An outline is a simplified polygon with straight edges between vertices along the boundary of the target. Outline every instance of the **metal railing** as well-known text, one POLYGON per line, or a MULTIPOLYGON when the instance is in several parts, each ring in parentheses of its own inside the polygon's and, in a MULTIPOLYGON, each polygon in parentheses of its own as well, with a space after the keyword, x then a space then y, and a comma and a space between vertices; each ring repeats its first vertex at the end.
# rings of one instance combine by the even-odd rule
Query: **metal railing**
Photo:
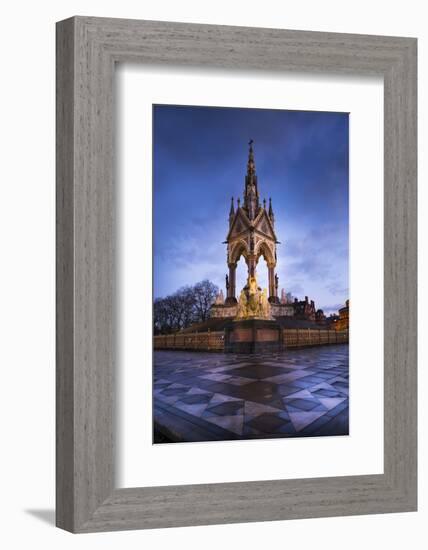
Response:
POLYGON ((349 335, 348 331, 341 331, 322 329, 315 329, 309 328, 307 329, 283 329, 283 343, 285 348, 333 344, 349 343, 349 335))
POLYGON ((196 350, 215 351, 222 351, 224 348, 224 331, 210 331, 206 332, 181 334, 178 333, 169 335, 158 335, 154 336, 154 349, 196 350))
MULTIPOLYGON (((169 335, 158 335, 154 336, 154 349, 189 350, 214 351, 224 351, 224 331, 209 331, 183 334, 178 333, 169 335)), ((307 328, 309 329, 283 329, 282 334, 284 349, 290 348, 333 344, 349 343, 349 333, 347 330, 343 331, 307 328)))

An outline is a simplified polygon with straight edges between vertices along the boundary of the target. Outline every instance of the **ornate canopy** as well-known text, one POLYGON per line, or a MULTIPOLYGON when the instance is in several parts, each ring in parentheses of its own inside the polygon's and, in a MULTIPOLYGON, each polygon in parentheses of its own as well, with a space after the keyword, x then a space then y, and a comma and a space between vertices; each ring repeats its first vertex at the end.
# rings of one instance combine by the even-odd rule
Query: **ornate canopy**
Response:
POLYGON ((229 218, 229 230, 226 238, 227 248, 227 261, 229 269, 229 274, 227 278, 227 303, 236 303, 236 268, 241 255, 245 259, 248 269, 248 277, 254 277, 259 258, 263 257, 267 264, 269 277, 269 302, 278 304, 278 278, 275 274, 275 270, 277 258, 276 251, 277 240, 274 227, 275 222, 271 199, 269 199, 269 207, 266 209, 266 200, 260 203, 253 145, 253 140, 249 141, 249 152, 242 207, 239 197, 236 210, 232 196, 229 218))

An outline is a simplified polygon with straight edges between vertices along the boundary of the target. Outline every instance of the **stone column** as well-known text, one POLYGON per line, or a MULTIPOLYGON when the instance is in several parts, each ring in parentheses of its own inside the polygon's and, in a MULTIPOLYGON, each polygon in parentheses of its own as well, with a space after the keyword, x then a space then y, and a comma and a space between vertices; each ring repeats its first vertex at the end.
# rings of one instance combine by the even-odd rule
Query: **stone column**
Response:
POLYGON ((229 286, 228 290, 227 299, 226 301, 229 303, 235 303, 236 301, 236 271, 237 265, 236 263, 232 263, 228 265, 229 269, 229 286))
POLYGON ((268 283, 269 287, 268 291, 269 295, 269 302, 276 302, 276 298, 275 279, 275 265, 273 264, 268 264, 268 283))

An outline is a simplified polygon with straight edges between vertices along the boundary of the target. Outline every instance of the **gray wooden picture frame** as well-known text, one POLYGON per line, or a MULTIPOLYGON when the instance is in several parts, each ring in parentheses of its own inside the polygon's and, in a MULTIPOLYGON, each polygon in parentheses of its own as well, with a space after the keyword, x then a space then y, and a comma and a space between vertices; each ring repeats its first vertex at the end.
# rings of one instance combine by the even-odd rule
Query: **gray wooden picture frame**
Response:
POLYGON ((149 528, 411 511, 417 509, 417 327, 416 246, 417 92, 417 39, 390 37, 82 17, 74 17, 57 23, 57 371, 56 526, 74 532, 149 528), (115 384, 115 213, 114 150, 114 71, 116 62, 212 67, 258 71, 334 72, 339 74, 382 75, 384 84, 384 473, 375 475, 119 489, 114 486, 115 451, 114 408, 115 384))

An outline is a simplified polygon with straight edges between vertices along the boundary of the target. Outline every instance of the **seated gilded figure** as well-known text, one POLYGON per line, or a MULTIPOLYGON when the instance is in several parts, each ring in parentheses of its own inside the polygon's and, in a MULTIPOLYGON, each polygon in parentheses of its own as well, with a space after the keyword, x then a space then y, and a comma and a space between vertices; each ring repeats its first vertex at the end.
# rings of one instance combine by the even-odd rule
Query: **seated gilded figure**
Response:
POLYGON ((248 276, 247 284, 241 291, 238 303, 237 319, 256 318, 263 318, 267 319, 271 318, 270 313, 270 308, 267 296, 267 291, 265 288, 262 292, 258 286, 256 276, 248 276))

